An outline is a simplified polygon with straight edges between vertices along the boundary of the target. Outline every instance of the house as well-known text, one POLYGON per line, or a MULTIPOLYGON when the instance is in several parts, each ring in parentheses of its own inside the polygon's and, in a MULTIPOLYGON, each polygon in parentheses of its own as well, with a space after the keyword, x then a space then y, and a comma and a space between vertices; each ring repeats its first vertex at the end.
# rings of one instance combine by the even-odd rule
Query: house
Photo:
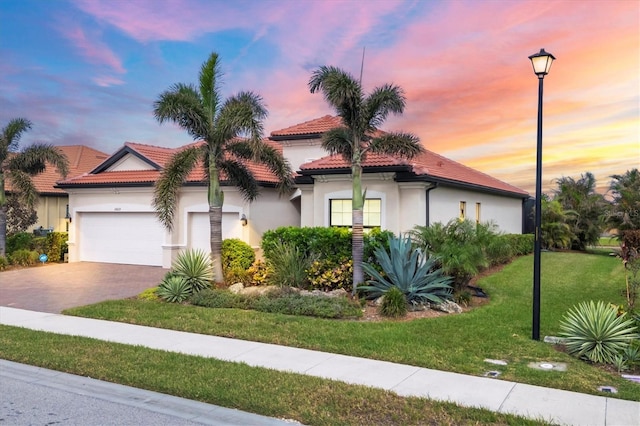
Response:
MULTIPOLYGON (((364 227, 380 227, 396 233, 406 232, 416 225, 427 225, 437 222, 445 223, 453 218, 468 219, 478 222, 493 221, 503 233, 523 233, 523 204, 530 194, 518 188, 428 150, 410 161, 385 155, 368 154, 363 164, 362 187, 367 189, 364 210, 364 227)), ((328 130, 343 125, 340 118, 327 115, 323 117, 270 133, 270 140, 282 143, 284 155, 298 172, 296 179, 301 215, 300 226, 351 226, 351 188, 350 165, 337 155, 327 156, 320 144, 322 134, 328 130)))
MULTIPOLYGON (((31 178, 38 193, 38 198, 36 206, 36 211, 38 219, 34 226, 35 230, 40 227, 58 232, 67 232, 69 224, 67 219, 69 202, 67 192, 55 186, 57 181, 63 179, 54 166, 47 164, 46 169, 41 173, 31 178)), ((56 146, 69 160, 69 171, 68 176, 76 176, 90 171, 107 158, 107 154, 83 145, 56 146)), ((12 189, 11 182, 7 181, 7 192, 11 193, 12 189)))
MULTIPOLYGON (((189 249, 201 249, 210 252, 209 211, 207 197, 207 184, 202 169, 195 170, 188 177, 180 195, 173 228, 168 231, 158 220, 152 206, 154 186, 164 166, 172 156, 182 148, 167 148, 129 142, 89 173, 59 182, 58 186, 69 194, 72 225, 69 231, 69 260, 151 265, 169 268, 180 250, 189 249)), ((259 199, 253 203, 246 202, 237 189, 225 182, 225 178, 221 175, 221 182, 225 195, 222 220, 223 238, 239 238, 255 247, 259 247, 261 236, 266 230, 281 226, 300 224, 299 211, 292 202, 279 196, 276 187, 277 179, 266 167, 256 164, 248 164, 262 189, 259 199)), ((270 144, 279 149, 279 145, 267 140, 270 144)))
MULTIPOLYGON (((128 142, 119 150, 87 174, 59 182, 57 187, 69 193, 71 224, 69 232, 69 261, 85 261, 153 265, 169 268, 179 251, 191 248, 209 251, 209 228, 206 184, 202 170, 192 172, 181 191, 173 229, 167 231, 158 220, 152 206, 154 185, 167 161, 182 148, 167 148, 128 142)), ((386 229, 397 233, 409 230, 415 226, 447 221, 457 217, 480 221, 494 221, 503 232, 521 233, 523 225, 523 201, 529 197, 526 192, 501 181, 432 152, 427 152, 410 161, 383 155, 368 155, 363 168, 363 185, 368 189, 365 207, 365 226, 386 229)), ((343 124, 338 117, 324 117, 272 132, 266 142, 277 148, 297 172, 295 178, 297 190, 288 197, 280 197, 275 187, 277 180, 266 168, 255 164, 250 165, 261 186, 261 195, 252 203, 247 203, 234 186, 226 184, 223 211, 223 238, 239 238, 258 249, 264 231, 281 226, 351 226, 351 190, 350 167, 340 156, 327 156, 320 143, 323 132, 343 124)))

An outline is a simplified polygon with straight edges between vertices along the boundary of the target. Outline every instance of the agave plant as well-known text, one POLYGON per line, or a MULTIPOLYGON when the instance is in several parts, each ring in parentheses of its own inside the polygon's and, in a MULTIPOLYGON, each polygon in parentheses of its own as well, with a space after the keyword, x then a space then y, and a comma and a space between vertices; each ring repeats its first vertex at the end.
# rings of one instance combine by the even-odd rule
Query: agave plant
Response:
POLYGON ((169 272, 160 283, 156 292, 159 297, 171 303, 180 303, 187 299, 192 293, 192 289, 188 282, 182 277, 169 272))
POLYGON ((172 266, 172 270, 176 276, 183 277, 190 287, 192 292, 197 292, 203 289, 210 287, 214 277, 212 261, 208 254, 201 250, 186 250, 178 255, 172 266))
POLYGON ((440 303, 450 298, 452 290, 451 286, 452 278, 443 275, 442 269, 436 268, 436 259, 428 257, 421 249, 412 247, 410 238, 389 237, 389 253, 381 246, 374 251, 375 258, 383 271, 383 275, 372 265, 368 263, 363 263, 363 270, 372 278, 366 281, 366 285, 358 288, 372 298, 383 296, 391 289, 397 287, 404 295, 409 304, 429 302, 440 303))
POLYGON ((613 364, 617 356, 627 349, 630 343, 639 338, 634 322, 623 314, 617 317, 617 309, 611 305, 601 301, 595 303, 591 301, 581 303, 568 312, 560 324, 562 337, 566 337, 566 345, 568 353, 593 362, 613 364))

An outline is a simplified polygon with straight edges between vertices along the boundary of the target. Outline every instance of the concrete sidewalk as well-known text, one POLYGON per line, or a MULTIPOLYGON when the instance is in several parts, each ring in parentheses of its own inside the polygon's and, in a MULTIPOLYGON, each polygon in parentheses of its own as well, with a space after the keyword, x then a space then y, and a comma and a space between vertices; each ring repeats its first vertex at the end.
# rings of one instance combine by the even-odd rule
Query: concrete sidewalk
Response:
POLYGON ((541 387, 494 379, 440 371, 399 364, 295 348, 155 328, 121 323, 0 307, 0 324, 9 325, 56 333, 82 336, 120 343, 145 346, 150 348, 214 358, 227 361, 245 363, 249 365, 308 375, 392 391, 402 396, 412 396, 453 402, 462 406, 485 408, 496 412, 513 414, 529 418, 567 425, 622 426, 640 426, 640 402, 622 400, 541 387))

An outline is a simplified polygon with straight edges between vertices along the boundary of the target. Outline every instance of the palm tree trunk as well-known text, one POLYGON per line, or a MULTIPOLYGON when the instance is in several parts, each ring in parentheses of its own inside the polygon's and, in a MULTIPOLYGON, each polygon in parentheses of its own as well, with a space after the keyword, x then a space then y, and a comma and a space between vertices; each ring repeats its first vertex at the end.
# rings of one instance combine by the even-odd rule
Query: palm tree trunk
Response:
POLYGON ((358 285, 364 283, 364 275, 362 267, 364 246, 363 237, 363 209, 352 211, 353 224, 352 235, 352 247, 353 269, 353 296, 356 296, 358 285))
POLYGON ((223 282, 223 275, 221 259, 222 235, 222 206, 217 206, 209 205, 209 211, 211 254, 212 258, 214 275, 214 280, 217 282, 223 282))

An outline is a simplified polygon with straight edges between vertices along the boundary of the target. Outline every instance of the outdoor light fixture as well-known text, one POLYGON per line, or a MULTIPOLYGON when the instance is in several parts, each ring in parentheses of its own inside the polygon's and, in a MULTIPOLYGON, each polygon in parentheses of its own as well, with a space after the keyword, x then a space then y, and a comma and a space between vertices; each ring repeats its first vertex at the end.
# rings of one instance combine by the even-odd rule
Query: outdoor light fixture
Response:
POLYGON ((536 184, 535 210, 534 229, 535 227, 534 254, 533 291, 533 307, 532 340, 540 340, 540 289, 541 225, 541 202, 542 192, 541 188, 542 170, 542 130, 543 82, 544 76, 548 74, 552 63, 556 58, 542 48, 539 53, 528 56, 532 63, 533 69, 539 80, 538 101, 537 138, 536 184))
POLYGON ((240 218, 240 219, 242 226, 246 226, 248 224, 248 220, 245 214, 242 214, 240 218))

